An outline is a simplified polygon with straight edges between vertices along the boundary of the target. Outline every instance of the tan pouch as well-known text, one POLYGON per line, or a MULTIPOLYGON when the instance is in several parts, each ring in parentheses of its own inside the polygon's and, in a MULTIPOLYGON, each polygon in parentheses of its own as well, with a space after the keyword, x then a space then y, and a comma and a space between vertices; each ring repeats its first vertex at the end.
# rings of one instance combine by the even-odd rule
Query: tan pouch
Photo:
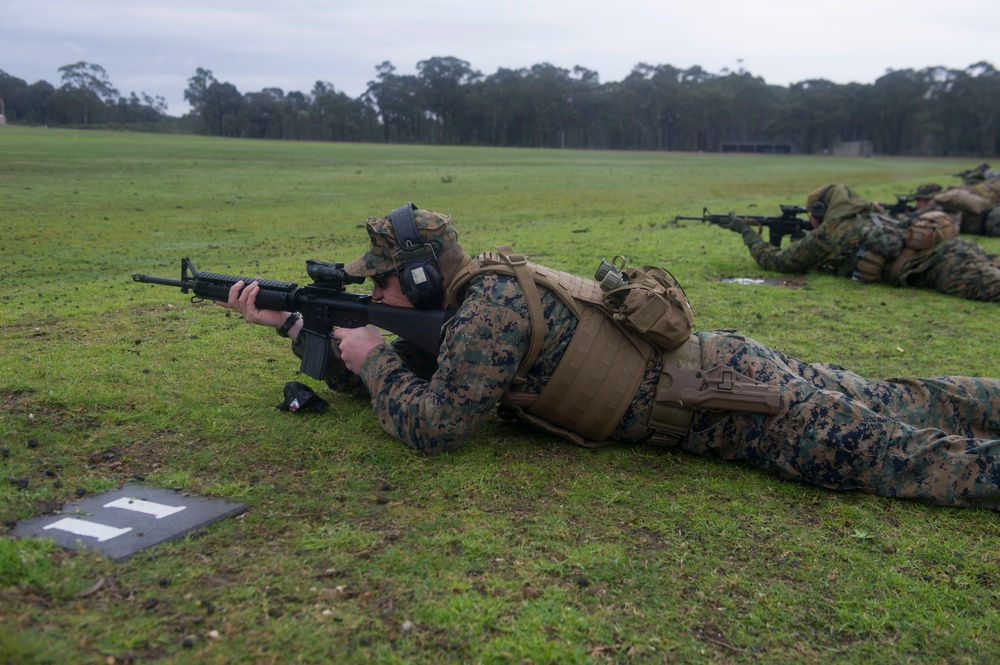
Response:
POLYGON ((957 188, 952 188, 934 196, 934 201, 948 209, 977 214, 981 214, 992 206, 991 199, 968 190, 957 188))
POLYGON ((621 271, 628 283, 605 292, 603 296, 605 304, 611 312, 613 319, 642 336, 646 340, 667 351, 676 350, 689 339, 693 326, 693 315, 690 304, 682 288, 668 271, 654 266, 643 266, 639 268, 625 268, 621 271))
POLYGON ((990 200, 992 204, 996 204, 1000 199, 1000 178, 991 178, 969 188, 974 193, 990 200))
POLYGON ((945 240, 959 236, 960 229, 959 223, 953 217, 941 211, 930 211, 919 216, 907 230, 905 238, 906 247, 916 251, 920 251, 932 247, 945 240))
POLYGON ((852 278, 857 281, 866 282, 873 282, 880 281, 885 261, 885 257, 870 250, 860 250, 858 253, 858 260, 852 278))

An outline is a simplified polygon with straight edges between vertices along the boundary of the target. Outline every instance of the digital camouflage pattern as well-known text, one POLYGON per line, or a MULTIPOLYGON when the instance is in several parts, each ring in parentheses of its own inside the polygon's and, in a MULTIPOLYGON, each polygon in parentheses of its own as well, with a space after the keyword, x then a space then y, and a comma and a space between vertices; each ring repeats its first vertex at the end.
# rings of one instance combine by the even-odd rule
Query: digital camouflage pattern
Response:
POLYGON ((906 262, 896 280, 890 279, 890 268, 903 249, 906 224, 874 211, 868 202, 844 185, 836 185, 831 189, 830 202, 823 222, 818 228, 783 248, 774 247, 751 229, 742 230, 743 239, 757 263, 764 269, 786 273, 819 270, 850 278, 858 266, 859 250, 873 251, 885 258, 880 281, 898 286, 933 288, 939 292, 980 301, 1000 302, 1000 256, 988 254, 976 243, 957 238, 943 241, 928 249, 916 252, 906 262))
POLYGON ((1000 380, 965 377, 870 380, 835 365, 801 362, 738 334, 711 332, 700 332, 703 369, 723 363, 759 381, 780 386, 782 411, 773 416, 731 412, 696 412, 687 444, 681 447, 695 453, 748 462, 788 478, 832 489, 854 489, 883 496, 912 499, 945 505, 1000 509, 1000 380))
MULTIPOLYGON (((742 412, 695 412, 689 438, 678 447, 694 453, 747 462, 789 478, 833 489, 850 489, 953 506, 1000 507, 1000 380, 957 377, 872 381, 832 365, 803 363, 742 336, 723 332, 700 332, 702 369, 724 364, 756 380, 780 386, 782 409, 775 416, 742 412)), ((364 361, 360 375, 363 385, 335 358, 330 362, 329 386, 369 397, 384 431, 419 451, 434 455, 461 446, 510 388, 537 394, 558 365, 578 321, 552 292, 541 289, 547 332, 540 356, 523 381, 515 385, 516 371, 528 347, 529 313, 519 285, 514 277, 488 274, 473 279, 455 317, 449 321, 437 359, 399 341, 375 348, 364 361)), ((615 441, 640 442, 649 439, 648 421, 661 361, 652 359, 631 407, 610 438, 615 441)))
POLYGON ((413 211, 413 218, 419 239, 424 243, 418 249, 401 252, 395 238, 395 233, 389 215, 382 217, 371 217, 366 220, 366 229, 370 238, 370 246, 367 252, 344 268, 347 274, 355 276, 372 276, 392 272, 397 269, 397 265, 429 258, 435 254, 440 254, 457 243, 458 237, 449 215, 444 215, 431 211, 419 209, 413 211))
POLYGON ((997 205, 987 212, 983 224, 983 235, 994 237, 996 236, 1000 236, 1000 205, 997 205))
POLYGON ((973 184, 950 187, 946 190, 935 194, 929 203, 928 209, 937 209, 959 216, 963 234, 969 234, 989 236, 1000 236, 1000 178, 993 178, 973 184))
MULTIPOLYGON (((526 302, 516 277, 488 274, 472 279, 461 305, 445 327, 442 344, 435 364, 422 363, 420 371, 412 371, 406 360, 420 354, 404 343, 378 347, 364 360, 360 375, 370 391, 373 406, 383 428, 390 434, 419 451, 434 454, 455 448, 463 442, 483 419, 492 412, 504 393, 513 388, 520 392, 539 394, 561 359, 577 326, 577 320, 557 296, 546 289, 540 289, 547 332, 537 360, 521 381, 516 378, 517 370, 529 347, 530 321, 526 302), (402 346, 408 348, 403 356, 395 352, 402 346)), ((638 441, 649 436, 645 425, 648 415, 633 404, 612 436, 615 440, 638 441)), ((652 364, 647 370, 647 381, 655 383, 658 366, 652 364)))

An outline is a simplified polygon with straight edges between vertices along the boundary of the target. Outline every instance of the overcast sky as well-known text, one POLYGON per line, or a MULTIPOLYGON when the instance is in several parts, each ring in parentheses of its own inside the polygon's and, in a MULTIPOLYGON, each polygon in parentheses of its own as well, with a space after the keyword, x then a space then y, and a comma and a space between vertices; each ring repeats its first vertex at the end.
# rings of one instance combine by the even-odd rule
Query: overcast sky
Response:
POLYGON ((354 98, 363 93, 380 63, 390 60, 398 74, 416 74, 416 62, 440 55, 459 58, 484 75, 546 63, 570 70, 578 65, 598 73, 601 82, 620 81, 639 63, 687 68, 697 65, 712 73, 743 69, 777 86, 820 77, 837 83, 871 83, 888 70, 940 66, 959 70, 984 60, 1000 68, 1000 0, 969 0, 956 5, 938 0, 845 0, 824 4, 793 0, 692 0, 127 0, 5 0, 0 7, 0 70, 31 83, 42 80, 61 85, 60 66, 83 61, 102 66, 121 95, 145 93, 166 98, 170 115, 183 115, 188 109, 182 95, 197 68, 210 69, 216 80, 233 84, 242 94, 272 87, 308 93, 319 80, 354 98))

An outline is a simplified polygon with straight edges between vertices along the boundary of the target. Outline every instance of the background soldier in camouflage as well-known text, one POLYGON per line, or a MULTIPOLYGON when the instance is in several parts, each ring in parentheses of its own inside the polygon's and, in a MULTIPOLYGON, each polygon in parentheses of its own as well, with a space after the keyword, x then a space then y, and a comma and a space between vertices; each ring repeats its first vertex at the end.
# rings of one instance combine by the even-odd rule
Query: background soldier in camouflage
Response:
POLYGON ((960 238, 944 239, 928 248, 906 253, 906 234, 908 225, 876 211, 870 203, 844 185, 831 185, 815 189, 806 200, 814 230, 783 248, 774 247, 736 216, 720 225, 740 233, 752 256, 762 268, 784 273, 820 270, 865 281, 878 281, 896 286, 931 288, 940 292, 974 300, 1000 302, 1000 256, 988 254, 976 243, 960 238), (812 214, 818 203, 824 212, 821 219, 812 214))
MULTIPOLYGON (((733 411, 694 411, 690 430, 678 446, 693 453, 749 462, 789 478, 833 489, 849 489, 952 506, 1000 507, 1000 380, 957 377, 872 381, 832 365, 803 363, 749 339, 726 332, 700 332, 683 347, 692 365, 705 370, 721 364, 774 387, 780 392, 780 410, 772 415, 733 411)), ((376 328, 337 329, 327 375, 329 387, 369 398, 383 429, 412 448, 431 455, 450 450, 462 444, 509 390, 539 393, 557 367, 579 322, 564 303, 548 289, 539 288, 544 314, 544 338, 539 356, 521 381, 515 374, 531 343, 532 329, 526 297, 515 277, 486 272, 470 280, 455 315, 444 328, 439 354, 434 358, 400 339, 388 345, 376 328)), ((367 223, 371 249, 347 268, 350 273, 372 277, 374 299, 400 307, 412 306, 399 283, 400 264, 392 226, 385 218, 370 218, 367 223)), ((445 282, 470 260, 460 248, 450 218, 419 209, 413 215, 426 249, 411 260, 435 256, 445 282)), ((625 442, 646 442, 653 433, 648 425, 661 363, 678 361, 675 353, 654 356, 644 369, 640 386, 609 440, 625 442)), ((247 321, 279 328, 292 314, 255 308, 257 285, 236 284, 226 305, 241 312, 247 321)), ((302 324, 297 321, 288 334, 296 339, 302 324)), ((301 355, 301 339, 292 348, 301 355)))
MULTIPOLYGON (((943 191, 941 186, 935 183, 929 183, 921 186, 907 198, 915 204, 917 214, 934 210, 941 210, 957 217, 960 221, 961 233, 994 237, 1000 235, 1000 176, 961 186, 952 186, 943 191)), ((910 213, 900 219, 911 219, 914 213, 910 213)))
POLYGON ((989 164, 984 162, 973 168, 955 175, 962 178, 964 185, 975 185, 990 180, 1000 178, 1000 171, 992 170, 989 164))

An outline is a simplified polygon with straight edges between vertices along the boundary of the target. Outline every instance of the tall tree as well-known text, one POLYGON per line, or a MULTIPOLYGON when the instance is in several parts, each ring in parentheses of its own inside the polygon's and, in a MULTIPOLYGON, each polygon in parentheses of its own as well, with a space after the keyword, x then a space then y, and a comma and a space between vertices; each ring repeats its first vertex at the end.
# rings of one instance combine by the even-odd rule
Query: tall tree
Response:
POLYGON ((118 95, 118 90, 112 85, 104 68, 99 65, 80 61, 73 64, 60 67, 58 71, 61 73, 63 87, 70 88, 92 92, 97 98, 104 102, 114 102, 118 95))
POLYGON ((423 87, 417 77, 410 75, 397 75, 391 62, 385 61, 376 67, 378 80, 369 83, 363 99, 381 118, 385 141, 410 142, 425 140, 432 141, 431 134, 424 135, 424 120, 427 110, 423 87))
POLYGON ((425 97, 427 109, 441 129, 439 140, 444 143, 450 143, 462 130, 455 126, 460 124, 467 110, 464 88, 482 78, 481 73, 472 69, 468 62, 450 56, 446 57, 434 57, 417 63, 418 77, 425 87, 425 97))
POLYGON ((876 80, 874 86, 874 98, 879 116, 879 134, 878 139, 885 153, 894 155, 903 153, 909 145, 916 145, 919 141, 918 116, 926 109, 927 103, 926 97, 934 83, 929 79, 927 70, 919 71, 907 70, 890 70, 884 75, 876 80))
POLYGON ((58 68, 62 79, 60 91, 63 95, 62 106, 67 115, 76 116, 77 120, 86 125, 95 120, 100 120, 107 105, 113 104, 119 93, 117 89, 112 85, 104 68, 99 65, 81 61, 58 68))
POLYGON ((359 100, 351 100, 344 92, 337 92, 332 84, 317 80, 310 94, 311 121, 315 129, 312 137, 322 140, 353 141, 370 140, 368 116, 364 104, 359 100))
POLYGON ((185 100, 191 106, 193 114, 201 119, 205 131, 208 131, 209 122, 206 112, 206 106, 208 99, 208 91, 210 86, 217 82, 210 70, 198 67, 194 76, 188 79, 188 85, 183 94, 185 100))
POLYGON ((5 115, 5 120, 12 121, 17 121, 18 117, 24 113, 25 101, 27 94, 27 85, 25 81, 10 75, 0 69, 0 101, 2 101, 2 108, 0 112, 5 115))
POLYGON ((945 154, 968 154, 986 157, 1000 153, 1000 74, 989 62, 976 63, 961 71, 953 70, 946 71, 936 70, 932 76, 934 83, 929 97, 934 111, 936 135, 941 145, 932 146, 936 151, 945 154))
POLYGON ((241 123, 243 119, 244 102, 243 97, 233 84, 214 81, 206 89, 204 104, 202 108, 202 115, 205 120, 207 128, 210 134, 219 136, 238 137, 243 135, 241 123))

